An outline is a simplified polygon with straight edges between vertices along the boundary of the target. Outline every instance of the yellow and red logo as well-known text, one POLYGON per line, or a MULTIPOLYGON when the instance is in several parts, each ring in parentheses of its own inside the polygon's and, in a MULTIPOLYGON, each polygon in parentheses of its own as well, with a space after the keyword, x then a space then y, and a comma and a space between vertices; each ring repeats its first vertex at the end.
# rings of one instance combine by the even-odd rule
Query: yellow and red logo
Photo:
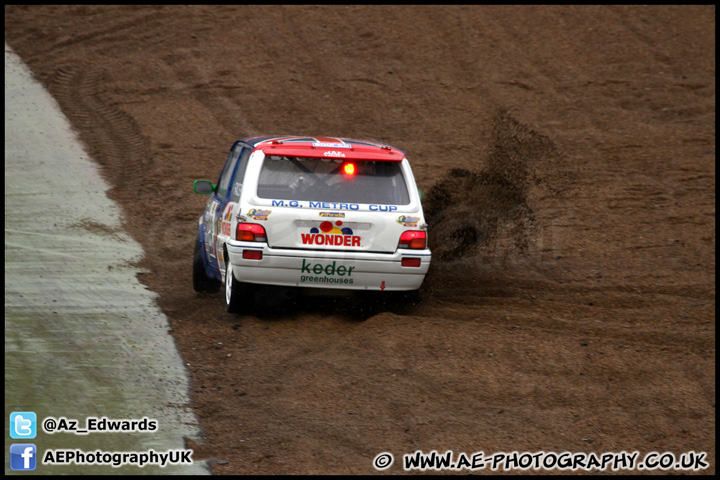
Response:
POLYGON ((253 209, 248 210, 247 215, 255 220, 260 220, 262 221, 267 220, 268 216, 272 213, 272 210, 267 209, 269 210, 259 209, 253 208, 253 209))

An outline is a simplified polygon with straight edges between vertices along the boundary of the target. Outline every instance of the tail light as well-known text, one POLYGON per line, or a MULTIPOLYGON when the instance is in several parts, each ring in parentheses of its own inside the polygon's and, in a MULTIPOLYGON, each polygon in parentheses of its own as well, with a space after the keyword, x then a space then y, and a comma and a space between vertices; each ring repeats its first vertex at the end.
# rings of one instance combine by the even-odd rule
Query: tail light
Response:
POLYGON ((256 242, 266 242, 267 238, 265 230, 263 226, 257 224, 245 223, 238 223, 236 233, 236 239, 241 241, 256 242))
POLYGON ((399 248, 420 249, 426 249, 426 232, 422 231, 404 231, 400 238, 399 244, 399 248))

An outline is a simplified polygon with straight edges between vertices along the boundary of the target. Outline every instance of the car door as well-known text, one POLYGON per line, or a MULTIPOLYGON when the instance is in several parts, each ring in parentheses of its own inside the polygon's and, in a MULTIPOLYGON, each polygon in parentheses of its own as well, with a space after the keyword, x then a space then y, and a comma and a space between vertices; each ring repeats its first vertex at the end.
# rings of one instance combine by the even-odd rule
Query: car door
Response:
POLYGON ((220 258, 222 255, 222 249, 218 252, 217 237, 221 227, 222 213, 228 200, 229 188, 231 180, 240 156, 243 150, 242 145, 236 143, 233 147, 218 180, 216 188, 208 202, 205 215, 205 246, 208 262, 214 269, 220 270, 220 258))

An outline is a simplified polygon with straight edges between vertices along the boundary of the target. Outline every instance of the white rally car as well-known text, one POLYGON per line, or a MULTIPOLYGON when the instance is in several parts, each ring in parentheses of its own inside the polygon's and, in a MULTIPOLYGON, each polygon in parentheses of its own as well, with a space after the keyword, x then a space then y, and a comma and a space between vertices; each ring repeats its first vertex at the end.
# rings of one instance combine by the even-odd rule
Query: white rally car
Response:
POLYGON ((402 150, 378 142, 322 137, 263 137, 247 137, 234 143, 216 186, 207 180, 195 180, 194 192, 211 195, 200 219, 194 254, 193 283, 197 292, 216 292, 224 284, 226 311, 239 312, 248 299, 251 284, 332 289, 365 290, 384 292, 419 290, 429 268, 431 257, 427 244, 427 229, 421 205, 421 199, 408 160, 402 150))

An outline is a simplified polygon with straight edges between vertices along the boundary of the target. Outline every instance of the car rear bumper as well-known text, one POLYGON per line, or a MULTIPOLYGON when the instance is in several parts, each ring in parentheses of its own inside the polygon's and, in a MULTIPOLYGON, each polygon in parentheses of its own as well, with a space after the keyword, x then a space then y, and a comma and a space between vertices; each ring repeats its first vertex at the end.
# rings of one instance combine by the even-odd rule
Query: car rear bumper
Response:
POLYGON ((430 250, 399 250, 394 253, 381 253, 330 251, 273 248, 255 243, 245 242, 228 242, 227 247, 229 260, 232 264, 236 279, 242 282, 271 285, 356 290, 368 290, 403 291, 419 289, 429 268, 431 257, 430 250), (257 260, 243 258, 243 251, 262 251, 262 259, 257 260), (403 258, 419 259, 420 266, 402 266, 403 258))

